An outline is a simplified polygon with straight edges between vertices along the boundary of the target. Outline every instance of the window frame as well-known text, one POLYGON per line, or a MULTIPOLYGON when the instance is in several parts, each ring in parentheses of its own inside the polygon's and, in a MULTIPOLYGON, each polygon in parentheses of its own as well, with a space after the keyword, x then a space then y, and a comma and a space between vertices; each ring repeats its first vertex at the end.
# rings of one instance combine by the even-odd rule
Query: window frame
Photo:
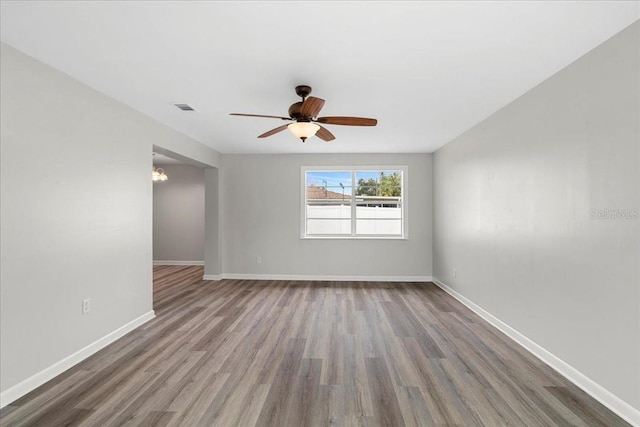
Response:
POLYGON ((356 240, 361 239, 365 240, 369 239, 392 240, 408 240, 408 165, 393 165, 389 166, 383 165, 334 165, 332 166, 301 166, 300 191, 300 239, 345 239, 356 240), (356 210, 357 204, 355 192, 357 187, 356 182, 356 174, 359 172, 370 172, 391 171, 402 171, 401 198, 401 234, 396 235, 372 234, 356 234, 356 210), (307 191, 306 186, 307 182, 307 172, 349 172, 351 175, 351 185, 352 193, 349 202, 351 209, 351 234, 337 234, 307 235, 306 229, 307 225, 307 191))

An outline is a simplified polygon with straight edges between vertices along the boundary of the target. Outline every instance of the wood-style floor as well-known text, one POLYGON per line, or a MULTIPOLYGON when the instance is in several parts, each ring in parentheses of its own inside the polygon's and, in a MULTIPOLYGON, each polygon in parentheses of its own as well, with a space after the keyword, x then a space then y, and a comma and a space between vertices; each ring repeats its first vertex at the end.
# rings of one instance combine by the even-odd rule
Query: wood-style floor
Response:
POLYGON ((202 282, 202 267, 154 267, 154 307, 158 317, 1 411, 2 426, 215 426, 478 426, 623 426, 627 424, 431 283, 326 282, 225 280, 218 282, 202 282))

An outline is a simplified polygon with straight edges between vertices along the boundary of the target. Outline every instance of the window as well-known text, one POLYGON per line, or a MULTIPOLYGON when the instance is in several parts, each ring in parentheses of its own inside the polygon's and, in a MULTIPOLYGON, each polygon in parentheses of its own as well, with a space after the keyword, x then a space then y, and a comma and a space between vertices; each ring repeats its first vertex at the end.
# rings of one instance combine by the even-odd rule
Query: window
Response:
POLYGON ((394 166, 392 167, 302 167, 302 203, 301 238, 343 237, 386 238, 406 238, 406 200, 407 166, 394 166))

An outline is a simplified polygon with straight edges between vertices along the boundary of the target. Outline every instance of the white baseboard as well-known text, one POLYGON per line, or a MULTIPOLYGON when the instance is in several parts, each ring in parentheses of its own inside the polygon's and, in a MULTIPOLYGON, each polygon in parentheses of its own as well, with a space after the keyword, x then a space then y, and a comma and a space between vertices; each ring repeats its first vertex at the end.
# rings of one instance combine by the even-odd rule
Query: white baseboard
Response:
POLYGON ((204 261, 191 261, 169 260, 154 260, 153 263, 154 266, 170 265, 181 266, 191 266, 196 265, 200 266, 204 265, 204 261))
POLYGON ((624 401, 564 361, 545 349, 468 299, 436 278, 432 281, 447 293, 466 306, 492 325, 504 333, 527 350, 601 403, 626 421, 635 426, 640 427, 640 411, 624 401))
POLYGON ((432 276, 351 276, 329 275, 294 275, 272 274, 251 274, 229 273, 224 273, 220 275, 204 275, 202 280, 220 280, 225 279, 248 280, 277 280, 300 281, 363 281, 386 282, 432 282, 432 276))
POLYGON ((4 407, 62 373, 133 330, 155 317, 154 311, 152 310, 135 319, 67 357, 59 361, 12 387, 0 393, 0 408, 4 407))

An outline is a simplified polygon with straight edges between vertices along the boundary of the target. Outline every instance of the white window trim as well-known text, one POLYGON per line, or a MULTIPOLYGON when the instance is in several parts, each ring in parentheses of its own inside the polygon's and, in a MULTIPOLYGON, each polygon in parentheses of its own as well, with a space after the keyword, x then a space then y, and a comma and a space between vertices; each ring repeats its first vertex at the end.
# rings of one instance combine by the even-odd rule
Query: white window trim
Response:
MULTIPOLYGON (((408 229, 408 190, 409 186, 408 169, 408 165, 334 165, 332 166, 301 166, 300 191, 300 239, 321 240, 325 239, 354 240, 409 240, 408 229), (347 172, 358 171, 379 171, 381 170, 401 170, 403 175, 402 178, 402 235, 324 235, 306 235, 306 171, 322 172, 343 171, 347 172)), ((356 205, 350 202, 352 211, 351 214, 352 230, 355 230, 355 225, 356 217, 355 213, 356 205)), ((352 174, 352 192, 355 192, 356 185, 355 180, 355 174, 352 174)))

